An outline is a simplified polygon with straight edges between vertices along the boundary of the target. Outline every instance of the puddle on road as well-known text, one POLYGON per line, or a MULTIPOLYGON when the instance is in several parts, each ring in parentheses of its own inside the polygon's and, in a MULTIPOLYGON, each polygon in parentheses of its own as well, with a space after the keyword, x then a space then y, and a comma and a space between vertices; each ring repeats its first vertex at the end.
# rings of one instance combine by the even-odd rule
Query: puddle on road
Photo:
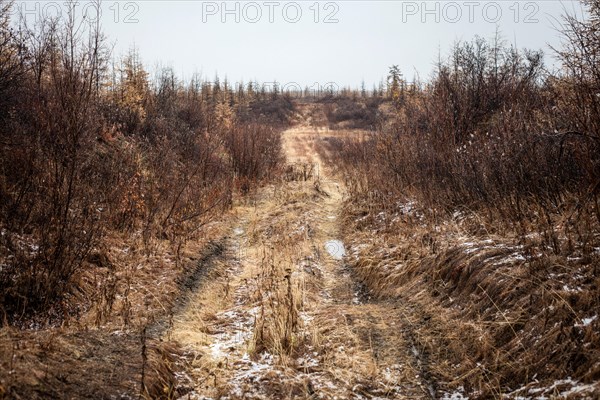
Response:
POLYGON ((341 260, 346 254, 345 248, 343 243, 339 240, 330 240, 325 243, 325 248, 328 253, 335 259, 337 260, 341 260))

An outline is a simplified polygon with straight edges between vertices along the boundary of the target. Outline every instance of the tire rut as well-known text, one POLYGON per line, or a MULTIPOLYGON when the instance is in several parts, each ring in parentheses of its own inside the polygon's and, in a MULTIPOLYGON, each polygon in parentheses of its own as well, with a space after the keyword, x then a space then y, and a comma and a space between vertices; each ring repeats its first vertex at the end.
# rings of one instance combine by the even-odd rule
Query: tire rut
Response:
POLYGON ((315 144, 320 134, 309 130, 293 129, 284 133, 284 146, 288 162, 313 164, 320 175, 301 180, 283 181, 272 188, 266 188, 254 206, 239 209, 239 225, 230 237, 223 238, 198 262, 204 266, 182 282, 182 286, 189 294, 179 305, 171 326, 163 335, 178 342, 188 351, 189 362, 185 376, 191 390, 185 398, 196 399, 221 398, 237 399, 248 398, 399 399, 432 398, 435 393, 427 368, 427 359, 419 350, 405 306, 374 299, 364 285, 353 276, 352 269, 335 254, 329 254, 325 244, 340 239, 340 220, 342 201, 342 185, 323 170, 315 144))

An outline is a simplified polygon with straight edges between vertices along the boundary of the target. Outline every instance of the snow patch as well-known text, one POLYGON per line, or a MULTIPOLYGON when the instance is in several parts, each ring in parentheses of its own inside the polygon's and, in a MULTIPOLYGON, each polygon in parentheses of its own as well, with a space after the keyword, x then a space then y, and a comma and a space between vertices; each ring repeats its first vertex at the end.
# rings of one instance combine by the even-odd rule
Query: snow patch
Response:
POLYGON ((468 400, 469 398, 470 397, 464 395, 464 388, 461 386, 455 391, 451 393, 444 393, 444 394, 441 399, 444 400, 468 400))
POLYGON ((543 400, 551 398, 566 398, 575 395, 585 395, 586 397, 592 394, 596 394, 597 388, 595 384, 584 384, 569 377, 565 379, 557 380, 549 386, 543 387, 529 387, 529 385, 521 388, 511 393, 503 395, 503 398, 530 400, 529 399, 543 400))
POLYGON ((325 248, 328 253, 336 260, 340 260, 346 255, 346 251, 343 243, 339 240, 330 240, 325 243, 325 248))
POLYGON ((586 327, 590 325, 597 319, 597 315, 594 315, 594 316, 587 318, 582 319, 582 323, 581 324, 577 324, 574 326, 579 327, 586 327))

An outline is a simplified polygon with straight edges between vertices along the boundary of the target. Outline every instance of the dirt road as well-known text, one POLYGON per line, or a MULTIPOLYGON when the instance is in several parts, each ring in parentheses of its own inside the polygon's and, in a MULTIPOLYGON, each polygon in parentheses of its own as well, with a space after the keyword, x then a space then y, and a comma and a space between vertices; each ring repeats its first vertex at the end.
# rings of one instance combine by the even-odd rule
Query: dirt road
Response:
POLYGON ((349 257, 340 238, 340 215, 344 192, 344 186, 318 156, 317 144, 334 134, 326 130, 313 128, 306 124, 286 131, 283 136, 285 155, 289 166, 283 180, 262 190, 253 201, 236 209, 237 218, 220 256, 207 261, 208 273, 182 310, 173 319, 172 327, 165 333, 166 339, 178 341, 186 350, 191 360, 186 376, 180 377, 190 385, 190 392, 183 397, 193 399, 222 398, 283 398, 372 399, 431 398, 434 388, 428 378, 426 359, 414 345, 408 310, 400 304, 372 301, 356 282, 345 261, 349 257))

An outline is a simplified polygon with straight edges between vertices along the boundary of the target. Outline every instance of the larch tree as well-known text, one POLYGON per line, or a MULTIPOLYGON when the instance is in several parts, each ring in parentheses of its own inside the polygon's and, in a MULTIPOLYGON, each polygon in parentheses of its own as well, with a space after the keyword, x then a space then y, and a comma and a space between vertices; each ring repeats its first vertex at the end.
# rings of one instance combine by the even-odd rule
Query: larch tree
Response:
POLYGON ((116 92, 117 96, 116 102, 122 109, 126 110, 128 114, 126 119, 129 131, 135 130, 145 119, 147 115, 146 108, 149 90, 148 75, 141 62, 137 50, 132 49, 123 60, 120 70, 120 79, 118 83, 116 92))

